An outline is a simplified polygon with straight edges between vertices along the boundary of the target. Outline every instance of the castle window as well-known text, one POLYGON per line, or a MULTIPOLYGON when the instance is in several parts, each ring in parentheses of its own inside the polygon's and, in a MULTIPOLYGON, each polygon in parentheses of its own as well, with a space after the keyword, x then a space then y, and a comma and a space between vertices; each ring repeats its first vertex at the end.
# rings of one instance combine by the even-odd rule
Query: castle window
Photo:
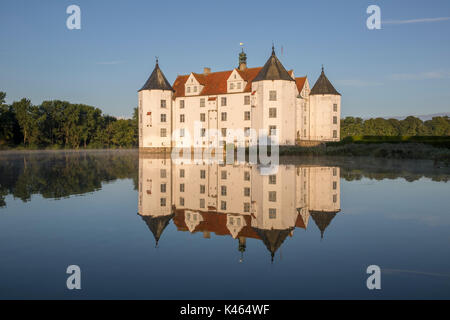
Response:
POLYGON ((337 130, 333 130, 333 138, 337 138, 337 130))
POLYGON ((269 118, 276 118, 277 116, 277 109, 275 108, 269 108, 269 118))
POLYGON ((227 206, 226 201, 221 201, 221 210, 226 210, 227 206))
POLYGON ((307 117, 304 117, 304 123, 306 126, 307 122, 307 117))
POLYGON ((221 106, 226 106, 227 104, 227 98, 226 97, 222 97, 221 100, 221 106))
POLYGON ((250 105, 250 96, 244 96, 244 105, 250 105))
POLYGON ((206 129, 205 128, 201 128, 201 137, 205 137, 206 131, 206 129))
POLYGON ((221 121, 227 121, 227 113, 226 112, 222 112, 221 115, 221 121))
POLYGON ((333 124, 337 124, 337 117, 335 116, 333 116, 333 124))
POLYGON ((221 173, 221 179, 225 180, 226 178, 227 180, 227 171, 226 170, 222 170, 221 173))
POLYGON ((185 170, 184 169, 180 169, 179 174, 180 178, 184 178, 185 176, 185 170))
POLYGON ((160 188, 161 193, 165 193, 166 191, 166 184, 162 184, 161 183, 160 188))
POLYGON ((166 108, 166 100, 161 100, 161 108, 166 108))
POLYGON ((250 188, 249 187, 245 187, 244 190, 244 195, 245 197, 249 197, 250 195, 250 188))
POLYGON ((335 193, 333 196, 333 203, 336 203, 337 201, 337 196, 335 193))
POLYGON ((185 122, 185 115, 184 114, 180 114, 180 122, 183 123, 185 122))
POLYGON ((249 171, 245 171, 244 174, 244 180, 246 181, 250 181, 250 172, 249 171))
POLYGON ((246 202, 245 204, 244 202, 244 212, 250 212, 250 203, 246 202))
POLYGON ((161 128, 160 131, 160 137, 166 137, 167 135, 166 128, 161 128))
POLYGON ((272 185, 276 184, 276 175, 270 175, 269 178, 269 184, 274 184, 272 185))
POLYGON ((205 185, 200 185, 200 194, 205 194, 205 189, 206 191, 205 185))
POLYGON ((185 101, 184 100, 180 100, 180 109, 183 109, 185 106, 185 101))
POLYGON ((275 90, 270 90, 269 93, 269 101, 276 101, 277 99, 277 95, 275 90))
POLYGON ((180 206, 184 206, 184 198, 182 197, 181 196, 179 200, 180 206))
POLYGON ((160 117, 161 122, 166 122, 166 114, 161 114, 160 117))
POLYGON ((226 196, 227 194, 227 187, 225 186, 221 186, 221 194, 222 196, 226 196))
POLYGON ((333 168, 333 176, 337 176, 337 168, 333 168))
POLYGON ((205 199, 200 199, 200 208, 205 208, 205 199))
POLYGON ((206 99, 202 98, 200 100, 200 107, 205 107, 205 100, 206 99))
POLYGON ((182 128, 180 130, 180 137, 184 137, 185 135, 185 130, 186 129, 182 128))
POLYGON ((205 179, 206 177, 206 171, 204 170, 200 170, 200 177, 201 179, 205 179))
POLYGON ((250 111, 245 111, 244 114, 244 120, 250 120, 250 111))
POLYGON ((166 178, 167 174, 166 171, 166 169, 160 169, 160 178, 166 178))
POLYGON ((269 201, 270 202, 276 202, 276 191, 269 191, 268 195, 269 201))
POLYGON ((160 205, 161 207, 165 207, 166 205, 166 198, 160 198, 160 205))
POLYGON ((276 126, 269 126, 269 136, 276 135, 276 126))
POLYGON ((227 129, 225 128, 223 128, 221 129, 222 137, 226 137, 227 135, 227 129))
POLYGON ((249 137, 250 135, 250 127, 245 127, 244 130, 245 137, 249 137))
POLYGON ((336 112, 337 112, 337 104, 333 104, 333 111, 336 112))
POLYGON ((269 208, 269 219, 276 219, 276 209, 274 208, 269 208))
POLYGON ((333 181, 333 190, 336 190, 337 188, 337 182, 335 181, 333 181))
POLYGON ((180 192, 184 192, 185 190, 185 184, 183 183, 184 184, 180 184, 180 192))
POLYGON ((205 118, 205 113, 200 113, 200 120, 201 122, 205 122, 206 116, 205 118))

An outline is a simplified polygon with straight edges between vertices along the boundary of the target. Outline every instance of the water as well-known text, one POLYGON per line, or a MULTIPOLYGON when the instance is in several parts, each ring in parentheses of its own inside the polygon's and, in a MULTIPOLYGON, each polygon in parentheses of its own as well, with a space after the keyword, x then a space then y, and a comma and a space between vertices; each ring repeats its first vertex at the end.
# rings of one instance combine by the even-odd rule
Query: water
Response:
POLYGON ((82 298, 221 299, 378 298, 450 298, 450 207, 449 168, 439 168, 428 162, 338 159, 282 158, 277 173, 271 177, 261 175, 259 166, 246 163, 231 165, 179 164, 149 156, 139 157, 138 152, 112 151, 108 152, 65 152, 18 154, 0 154, 0 298, 82 298), (70 264, 81 267, 81 290, 68 290, 66 269, 70 264), (368 265, 378 265, 381 269, 381 290, 367 290, 368 265))

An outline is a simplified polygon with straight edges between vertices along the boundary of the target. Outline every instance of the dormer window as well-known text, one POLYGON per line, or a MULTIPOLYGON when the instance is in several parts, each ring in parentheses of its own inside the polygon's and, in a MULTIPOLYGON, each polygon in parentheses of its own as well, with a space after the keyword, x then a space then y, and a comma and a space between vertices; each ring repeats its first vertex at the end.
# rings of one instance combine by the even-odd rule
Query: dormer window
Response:
POLYGON ((190 87, 187 87, 187 93, 190 93, 190 87))
POLYGON ((194 88, 194 92, 197 92, 197 86, 192 87, 194 88))
POLYGON ((237 89, 241 89, 241 82, 238 82, 237 85, 237 89))
POLYGON ((234 88, 234 83, 230 83, 230 90, 233 90, 234 88))

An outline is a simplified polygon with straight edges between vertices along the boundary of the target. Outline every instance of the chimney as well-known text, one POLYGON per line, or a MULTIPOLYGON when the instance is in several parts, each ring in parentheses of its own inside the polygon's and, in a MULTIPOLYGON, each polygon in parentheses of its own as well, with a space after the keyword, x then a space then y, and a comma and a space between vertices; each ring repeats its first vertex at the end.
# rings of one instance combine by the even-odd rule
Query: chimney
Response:
POLYGON ((211 68, 208 67, 204 67, 203 75, 204 74, 205 75, 209 75, 207 74, 211 73, 211 68))

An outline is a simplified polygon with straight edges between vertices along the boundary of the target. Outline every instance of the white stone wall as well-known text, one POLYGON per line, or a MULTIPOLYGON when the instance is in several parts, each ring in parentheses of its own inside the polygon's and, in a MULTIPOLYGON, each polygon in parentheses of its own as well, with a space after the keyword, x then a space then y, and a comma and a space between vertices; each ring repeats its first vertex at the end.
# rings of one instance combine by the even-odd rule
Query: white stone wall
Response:
POLYGON ((256 102, 255 109, 253 112, 259 115, 255 117, 254 128, 258 130, 263 129, 269 131, 270 126, 276 126, 279 145, 291 145, 295 144, 296 132, 296 94, 298 91, 294 81, 273 80, 264 80, 252 83, 252 92, 256 90, 256 102), (276 118, 271 118, 269 113, 270 108, 276 108, 276 118), (270 101, 270 91, 276 91, 276 101, 270 101))
POLYGON ((143 90, 138 93, 139 103, 139 146, 142 148, 171 148, 171 140, 172 124, 171 120, 172 114, 173 92, 168 90, 143 90), (161 100, 166 100, 166 108, 161 108, 161 100), (166 137, 161 137, 161 129, 166 129, 166 137), (161 122, 161 114, 164 114, 166 118, 166 122, 161 122))
POLYGON ((340 125, 341 103, 341 96, 337 95, 310 95, 309 99, 310 101, 310 113, 311 117, 310 130, 310 140, 321 141, 340 141, 340 125), (334 111, 334 104, 337 104, 337 111, 334 111), (336 124, 333 124, 333 118, 336 117, 336 124), (334 130, 337 133, 335 138, 333 134, 334 130))

